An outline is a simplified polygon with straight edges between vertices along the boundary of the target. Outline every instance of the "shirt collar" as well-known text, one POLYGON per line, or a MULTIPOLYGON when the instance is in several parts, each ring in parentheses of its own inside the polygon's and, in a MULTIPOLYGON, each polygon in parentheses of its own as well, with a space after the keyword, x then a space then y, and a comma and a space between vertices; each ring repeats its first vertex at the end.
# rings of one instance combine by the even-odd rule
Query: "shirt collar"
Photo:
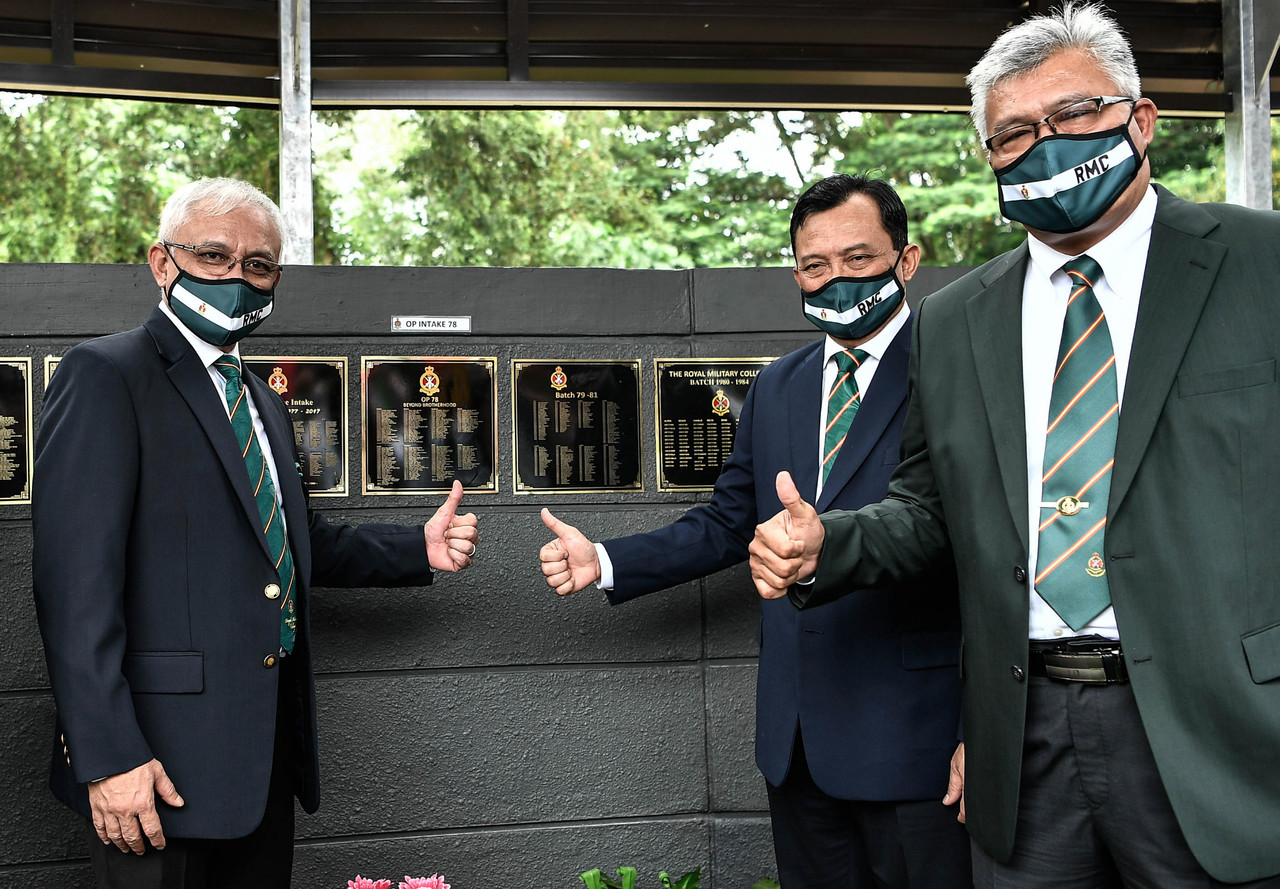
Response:
POLYGON ((170 319, 178 330, 194 350, 204 366, 208 369, 219 359, 229 354, 240 360, 237 342, 230 353, 224 353, 220 348, 202 340, 191 331, 176 315, 162 297, 159 306, 160 310, 170 319))
MULTIPOLYGON (((902 308, 872 337, 857 348, 867 353, 866 354, 878 362, 910 317, 910 308, 904 300, 902 308)), ((824 366, 837 353, 842 351, 846 348, 837 342, 828 334, 824 339, 824 366)))
MULTIPOLYGON (((1149 240, 1158 201, 1155 189, 1149 186, 1139 205, 1116 229, 1087 251, 1088 256, 1095 260, 1103 270, 1103 276, 1116 294, 1138 294, 1143 277, 1149 240), (1134 261, 1136 257, 1141 257, 1141 261, 1134 261)), ((1076 257, 1061 253, 1034 237, 1028 236, 1028 243, 1031 261, 1037 273, 1048 279, 1061 269, 1066 262, 1076 257)))

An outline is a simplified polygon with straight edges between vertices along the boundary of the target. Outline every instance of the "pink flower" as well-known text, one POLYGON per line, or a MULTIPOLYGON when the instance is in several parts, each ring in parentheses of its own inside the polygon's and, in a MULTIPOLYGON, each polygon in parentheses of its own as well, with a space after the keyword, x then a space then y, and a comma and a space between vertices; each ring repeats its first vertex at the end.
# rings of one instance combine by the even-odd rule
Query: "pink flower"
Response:
POLYGON ((392 885, 391 880, 374 880, 357 875, 355 879, 348 882, 347 889, 391 889, 392 885))
POLYGON ((418 877, 414 878, 406 876, 403 882, 400 883, 398 889, 450 889, 450 885, 444 882, 442 877, 434 873, 431 877, 427 878, 418 877))

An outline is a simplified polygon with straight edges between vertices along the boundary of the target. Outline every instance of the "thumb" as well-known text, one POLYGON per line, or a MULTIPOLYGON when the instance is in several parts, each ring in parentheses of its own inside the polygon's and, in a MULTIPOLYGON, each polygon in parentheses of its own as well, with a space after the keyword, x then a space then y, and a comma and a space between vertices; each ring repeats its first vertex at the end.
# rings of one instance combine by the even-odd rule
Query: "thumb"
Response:
POLYGON ((450 492, 444 504, 436 511, 436 518, 444 518, 446 526, 451 522, 462 499, 464 492, 461 481, 454 479, 450 492))
POLYGON ((154 780, 154 785, 156 793, 164 802, 172 806, 179 807, 184 806, 184 801, 177 791, 173 783, 169 778, 162 765, 157 762, 157 773, 154 780))
POLYGON ((775 485, 778 499, 793 519, 807 517, 807 505, 800 495, 788 471, 783 470, 777 474, 775 485))
POLYGON ((549 509, 544 507, 541 511, 541 517, 544 524, 558 538, 562 536, 563 531, 566 527, 563 522, 554 516, 549 509))

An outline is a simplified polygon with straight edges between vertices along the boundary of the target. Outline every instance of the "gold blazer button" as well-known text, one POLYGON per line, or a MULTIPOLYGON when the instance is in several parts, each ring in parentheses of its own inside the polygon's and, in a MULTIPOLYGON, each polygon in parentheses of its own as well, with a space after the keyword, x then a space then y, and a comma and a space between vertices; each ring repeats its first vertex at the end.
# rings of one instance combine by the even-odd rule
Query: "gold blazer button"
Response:
POLYGON ((273 583, 267 585, 264 589, 264 593, 267 598, 273 600, 278 598, 281 594, 281 587, 277 584, 273 583))

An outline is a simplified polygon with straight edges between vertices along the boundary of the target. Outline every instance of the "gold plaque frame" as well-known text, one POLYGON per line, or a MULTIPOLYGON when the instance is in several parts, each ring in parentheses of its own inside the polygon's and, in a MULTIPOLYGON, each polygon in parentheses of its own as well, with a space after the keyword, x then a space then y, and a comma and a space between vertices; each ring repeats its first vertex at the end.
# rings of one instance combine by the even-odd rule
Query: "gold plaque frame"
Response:
POLYGON ((25 459, 25 474, 20 491, 14 495, 0 497, 0 504, 13 505, 29 505, 31 501, 32 478, 34 467, 34 441, 35 433, 33 421, 32 361, 31 357, 0 357, 0 366, 16 369, 21 377, 22 396, 25 403, 15 414, 4 413, 11 407, 7 405, 0 405, 0 413, 7 419, 11 417, 14 424, 25 424, 21 434, 25 440, 20 446, 22 455, 25 459))
MULTIPOLYGON (((324 489, 318 488, 308 490, 308 496, 314 498, 330 498, 346 496, 349 492, 350 460, 349 388, 348 359, 343 356, 246 355, 241 355, 241 363, 252 362, 272 363, 276 362, 297 364, 301 363, 314 364, 335 368, 338 372, 341 383, 341 418, 339 428, 341 432, 340 459, 343 470, 341 483, 338 487, 324 489)), ((296 420, 293 407, 288 399, 281 395, 292 420, 296 420)))
MULTIPOLYGON (((667 478, 662 426, 664 419, 663 394, 663 371, 677 365, 728 368, 755 366, 755 373, 751 375, 751 381, 777 357, 689 358, 670 357, 653 359, 654 371, 654 399, 655 403, 654 426, 656 461, 656 476, 658 480, 658 491, 665 493, 684 492, 705 492, 714 490, 714 481, 707 485, 695 485, 672 483, 667 478)), ((734 382, 740 384, 741 374, 734 372, 734 382)), ((735 419, 734 432, 737 427, 735 419)))
POLYGON ((644 493, 644 444, 643 433, 644 423, 642 359, 538 358, 517 358, 511 360, 512 485, 516 495, 546 494, 555 495, 614 493, 644 493), (595 366, 616 365, 630 368, 634 373, 636 389, 635 394, 635 403, 637 415, 635 419, 637 476, 635 485, 609 487, 538 488, 522 483, 519 474, 520 455, 518 405, 518 379, 521 369, 527 366, 548 364, 561 366, 578 365, 591 365, 595 366))
POLYGON ((436 366, 470 365, 484 368, 488 374, 488 392, 493 413, 487 418, 492 432, 486 437, 492 450, 492 469, 488 483, 483 485, 469 486, 464 483, 465 492, 473 494, 499 493, 499 464, 497 418, 497 356, 455 356, 451 355, 419 356, 392 355, 388 356, 362 356, 360 385, 361 393, 360 418, 361 440, 361 493, 368 496, 413 496, 434 495, 448 492, 452 484, 441 487, 432 486, 401 489, 385 489, 378 485, 370 485, 369 466, 370 432, 367 421, 369 396, 368 387, 370 370, 380 364, 422 365, 429 364, 436 366))

